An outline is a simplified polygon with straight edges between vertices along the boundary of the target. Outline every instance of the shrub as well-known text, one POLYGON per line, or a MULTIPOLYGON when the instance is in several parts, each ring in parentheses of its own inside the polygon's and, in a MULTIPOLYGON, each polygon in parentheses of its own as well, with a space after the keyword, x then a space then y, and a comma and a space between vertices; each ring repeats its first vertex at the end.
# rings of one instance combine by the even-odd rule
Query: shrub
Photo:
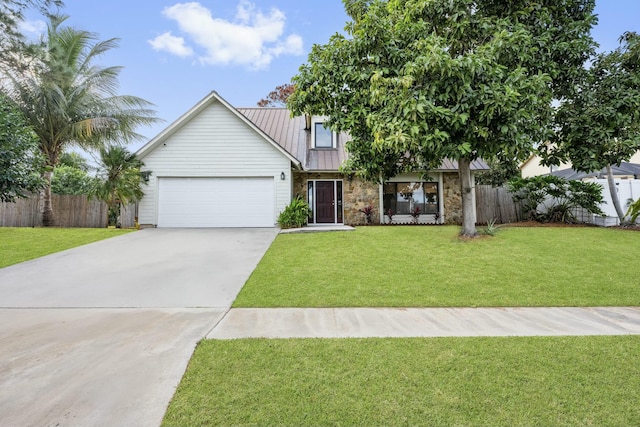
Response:
POLYGON ((634 202, 630 204, 625 216, 629 216, 630 218, 631 223, 635 223, 638 218, 640 215, 640 198, 634 202))
POLYGON ((277 221, 281 228, 285 229, 290 228, 298 228, 306 225, 311 211, 308 204, 300 197, 296 197, 279 215, 277 221))
POLYGON ((371 225, 373 217, 374 209, 372 205, 369 205, 361 209, 359 209, 359 212, 363 213, 365 215, 366 223, 371 225))
POLYGON ((578 208, 584 209, 591 213, 598 215, 604 215, 599 206, 603 202, 602 193, 602 186, 596 183, 573 180, 569 181, 563 178, 548 175, 528 178, 517 178, 510 181, 508 186, 513 195, 514 201, 522 203, 522 207, 525 218, 543 222, 554 222, 575 223, 576 219, 573 211, 578 208))
POLYGON ((414 223, 417 224, 419 220, 421 213, 420 209, 417 205, 414 210, 411 213, 412 218, 414 223))
POLYGON ((434 215, 434 223, 437 224, 440 222, 441 215, 440 212, 436 212, 434 215))
POLYGON ((484 231, 485 234, 489 236, 494 236, 497 234, 498 230, 501 227, 498 225, 496 225, 496 219, 492 219, 488 221, 486 229, 484 231))
POLYGON ((59 165, 54 168, 54 173, 52 178, 51 187, 53 194, 69 195, 90 194, 92 189, 97 183, 96 178, 91 176, 88 172, 80 168, 64 165, 59 165))
POLYGON ((392 223, 394 214, 395 214, 393 210, 392 209, 388 209, 388 212, 387 210, 386 215, 389 219, 389 223, 392 223))

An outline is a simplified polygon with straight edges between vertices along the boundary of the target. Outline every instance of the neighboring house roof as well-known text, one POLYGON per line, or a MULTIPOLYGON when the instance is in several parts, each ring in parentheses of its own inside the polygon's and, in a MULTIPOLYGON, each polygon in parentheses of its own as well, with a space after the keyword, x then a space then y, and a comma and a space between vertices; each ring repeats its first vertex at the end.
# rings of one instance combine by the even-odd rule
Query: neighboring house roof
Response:
MULTIPOLYGON (((606 178, 607 174, 606 167, 601 170, 586 173, 584 172, 579 172, 573 169, 565 169, 553 172, 548 175, 551 175, 561 177, 570 180, 580 180, 588 178, 606 178)), ((614 176, 633 176, 636 178, 640 178, 640 164, 623 162, 618 166, 612 165, 612 171, 614 176)))
MULTIPOLYGON (((525 178, 542 175, 548 175, 552 172, 555 176, 559 172, 567 170, 572 171, 572 166, 570 162, 564 162, 557 166, 551 167, 541 165, 542 159, 539 155, 534 153, 525 161, 520 165, 520 169, 522 177, 525 178)), ((640 149, 629 159, 627 163, 640 164, 640 149)), ((564 176, 564 174, 571 176, 572 172, 564 172, 558 176, 564 176)), ((630 174, 621 173, 617 175, 634 175, 630 174)), ((569 178, 572 179, 583 179, 581 178, 569 178)), ((574 173, 578 173, 574 171, 574 173)))
MULTIPOLYGON (((347 133, 339 133, 337 140, 337 147, 333 149, 317 149, 311 148, 310 131, 305 130, 305 120, 304 116, 292 117, 287 108, 257 108, 238 108, 239 112, 245 116, 274 140, 278 144, 299 160, 304 170, 312 172, 330 172, 338 170, 348 156, 344 144, 350 139, 347 133)), ((458 171, 457 161, 445 159, 436 171, 458 171)), ((476 160, 471 163, 471 170, 477 171, 490 169, 483 160, 476 160)))
POLYGON ((296 168, 300 169, 301 165, 297 158, 283 146, 277 142, 260 127, 246 117, 214 91, 212 91, 204 98, 155 137, 136 152, 136 156, 141 159, 154 150, 155 148, 163 143, 192 119, 199 114, 213 103, 218 102, 226 108, 260 135, 267 143, 271 145, 289 159, 296 168))

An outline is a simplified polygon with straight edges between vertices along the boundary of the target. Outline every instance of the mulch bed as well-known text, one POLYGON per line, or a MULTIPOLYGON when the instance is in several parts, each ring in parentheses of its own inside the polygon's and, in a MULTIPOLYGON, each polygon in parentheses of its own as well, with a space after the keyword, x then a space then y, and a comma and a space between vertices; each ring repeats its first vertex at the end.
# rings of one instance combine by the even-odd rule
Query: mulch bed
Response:
POLYGON ((554 222, 547 223, 543 223, 535 221, 529 220, 531 221, 523 221, 511 223, 502 224, 502 226, 515 227, 558 227, 562 228, 569 227, 597 227, 592 224, 587 224, 581 223, 577 224, 559 223, 552 223, 554 222))

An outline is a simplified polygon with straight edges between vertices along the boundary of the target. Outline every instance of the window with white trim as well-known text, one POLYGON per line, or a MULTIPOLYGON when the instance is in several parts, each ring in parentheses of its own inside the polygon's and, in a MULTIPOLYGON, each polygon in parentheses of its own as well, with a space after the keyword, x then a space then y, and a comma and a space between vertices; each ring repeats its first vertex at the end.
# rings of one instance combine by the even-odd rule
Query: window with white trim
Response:
POLYGON ((326 118, 322 117, 313 117, 311 125, 312 148, 323 149, 331 149, 336 148, 337 144, 337 134, 330 129, 329 127, 325 127, 325 122, 324 124, 326 118))
POLYGON ((435 182, 388 182, 384 184, 383 199, 383 205, 385 213, 390 209, 397 215, 409 215, 417 209, 423 214, 436 214, 438 211, 438 184, 435 182))

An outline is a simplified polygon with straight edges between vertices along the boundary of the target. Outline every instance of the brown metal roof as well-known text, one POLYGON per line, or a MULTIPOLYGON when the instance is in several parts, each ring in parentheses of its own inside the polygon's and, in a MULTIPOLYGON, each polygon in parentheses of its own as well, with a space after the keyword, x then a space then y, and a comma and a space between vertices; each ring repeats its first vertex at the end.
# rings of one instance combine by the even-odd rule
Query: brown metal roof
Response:
MULTIPOLYGON (((458 171, 458 163, 456 160, 452 160, 447 158, 442 161, 440 168, 437 169, 437 171, 458 171)), ((480 159, 472 161, 470 167, 472 171, 489 170, 489 167, 484 160, 480 159)))
MULTIPOLYGON (((310 131, 305 129, 305 120, 303 116, 291 117, 290 112, 285 108, 265 108, 255 107, 253 108, 237 108, 238 111, 265 133, 276 143, 298 160, 306 171, 337 171, 347 157, 345 144, 350 137, 344 133, 339 134, 336 149, 316 149, 310 148, 310 131)), ((444 159, 438 171, 458 171, 458 165, 456 160, 444 159)), ((485 162, 479 159, 471 162, 471 170, 488 170, 489 168, 485 162)))
POLYGON ((306 142, 299 139, 305 134, 304 127, 304 117, 299 117, 291 118, 288 110, 283 108, 238 108, 237 110, 275 141, 279 145, 293 156, 300 160, 304 159, 304 152, 306 149, 306 142))

